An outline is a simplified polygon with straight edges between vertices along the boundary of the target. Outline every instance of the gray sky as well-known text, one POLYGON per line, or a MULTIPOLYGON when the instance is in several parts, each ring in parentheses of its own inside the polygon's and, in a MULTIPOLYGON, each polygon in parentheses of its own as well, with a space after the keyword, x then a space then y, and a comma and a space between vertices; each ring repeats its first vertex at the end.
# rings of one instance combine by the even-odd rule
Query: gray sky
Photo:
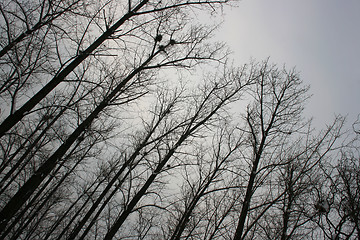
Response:
POLYGON ((219 35, 222 40, 226 41, 234 52, 234 57, 238 63, 246 63, 252 58, 259 61, 270 57, 270 61, 291 68, 295 66, 300 73, 303 81, 311 86, 310 90, 313 95, 308 104, 306 112, 308 116, 314 116, 316 126, 322 126, 332 120, 335 113, 349 114, 349 121, 353 122, 360 111, 360 11, 360 0, 242 0, 238 7, 226 12, 225 21, 219 35))

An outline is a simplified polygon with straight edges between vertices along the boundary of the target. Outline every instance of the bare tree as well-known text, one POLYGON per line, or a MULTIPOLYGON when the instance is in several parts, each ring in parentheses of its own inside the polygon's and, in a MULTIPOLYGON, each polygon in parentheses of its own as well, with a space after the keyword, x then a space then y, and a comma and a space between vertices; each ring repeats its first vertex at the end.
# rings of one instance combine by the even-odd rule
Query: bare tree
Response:
POLYGON ((232 182, 226 182, 230 180, 225 177, 228 173, 227 171, 233 163, 235 158, 234 153, 241 144, 242 139, 235 140, 232 131, 228 132, 228 125, 224 122, 219 131, 216 132, 215 139, 213 139, 213 145, 209 149, 198 147, 199 152, 196 155, 196 160, 188 162, 190 163, 184 166, 184 185, 182 188, 184 193, 176 203, 176 208, 170 216, 176 219, 169 219, 174 226, 170 231, 171 235, 167 239, 181 239, 183 235, 189 238, 193 236, 201 237, 205 239, 216 232, 217 225, 221 224, 219 219, 225 218, 228 209, 226 207, 222 208, 223 202, 233 199, 234 189, 239 188, 232 182))
MULTIPOLYGON (((237 69, 228 66, 225 44, 211 42, 215 28, 196 23, 196 15, 205 11, 216 13, 228 0, 200 1, 169 0, 163 1, 139 0, 122 2, 111 0, 88 1, 76 0, 52 0, 34 1, 6 0, 0 4, 0 96, 1 100, 0 149, 0 239, 178 239, 296 239, 300 236, 310 239, 359 239, 359 171, 358 136, 340 143, 344 119, 339 117, 323 131, 316 132, 302 115, 308 89, 294 70, 281 69, 267 61, 249 64, 237 69), (198 66, 208 66, 203 82, 198 79, 198 66)), ((353 126, 354 133, 358 135, 357 122, 353 126)))
POLYGON ((268 190, 272 196, 272 200, 262 208, 260 208, 260 217, 256 217, 252 222, 252 236, 257 238, 270 239, 278 238, 281 239, 296 239, 300 237, 312 239, 314 236, 312 235, 317 227, 313 224, 312 219, 320 214, 316 207, 323 209, 319 212, 323 214, 327 211, 323 206, 325 202, 323 197, 315 190, 323 183, 324 179, 322 172, 322 166, 326 165, 333 155, 337 150, 337 143, 340 139, 344 119, 339 117, 326 130, 322 131, 316 136, 310 124, 305 128, 297 134, 296 138, 289 140, 288 144, 283 145, 283 153, 278 157, 285 160, 273 170, 269 181, 267 181, 270 186, 268 190))
POLYGON ((280 164, 277 154, 282 150, 281 145, 289 136, 299 128, 304 101, 308 98, 306 94, 308 88, 303 86, 297 74, 292 70, 290 71, 280 70, 275 66, 271 66, 267 61, 260 67, 258 78, 253 91, 251 94, 254 98, 254 103, 248 106, 246 114, 244 117, 247 125, 244 130, 249 134, 249 150, 244 150, 244 161, 249 164, 248 176, 246 191, 243 201, 234 239, 243 239, 247 216, 248 216, 251 202, 257 190, 261 196, 262 191, 257 189, 261 187, 261 183, 270 174, 267 172, 273 168, 264 166, 280 164))
MULTIPOLYGON (((85 204, 85 197, 76 197, 76 186, 84 184, 93 175, 82 173, 87 160, 98 157, 104 146, 112 148, 108 139, 112 137, 126 139, 120 134, 125 128, 119 127, 118 115, 121 111, 123 116, 132 111, 131 104, 135 103, 139 104, 141 99, 152 91, 159 70, 167 68, 182 68, 191 69, 198 64, 210 60, 220 61, 223 56, 223 45, 207 43, 212 31, 206 27, 192 25, 187 10, 194 7, 212 10, 226 2, 172 2, 154 3, 147 1, 135 3, 129 1, 127 6, 109 1, 85 4, 81 1, 58 2, 46 1, 39 3, 40 9, 34 5, 10 1, 12 5, 1 6, 5 18, 13 13, 24 16, 16 26, 3 27, 10 33, 12 27, 16 29, 4 48, 3 63, 21 48, 23 57, 31 56, 30 48, 23 48, 23 44, 28 43, 37 51, 38 56, 33 57, 27 62, 23 59, 18 59, 18 63, 32 65, 34 70, 26 70, 27 75, 17 79, 22 81, 17 89, 13 88, 12 74, 16 69, 4 68, 4 74, 9 77, 9 82, 4 82, 3 98, 10 94, 10 107, 9 114, 1 125, 4 129, 1 140, 2 152, 2 190, 1 230, 4 237, 11 233, 13 238, 41 233, 40 227, 43 220, 45 225, 49 223, 44 220, 53 210, 49 210, 50 199, 58 195, 59 189, 66 189, 70 182, 80 180, 79 184, 69 187, 69 199, 57 198, 60 206, 63 202, 84 203, 82 212, 89 211, 82 220, 70 217, 77 210, 75 205, 69 209, 69 217, 63 217, 50 231, 55 231, 60 224, 70 224, 60 235, 67 234, 74 224, 78 223, 73 232, 74 238, 85 223, 90 223, 81 237, 85 238, 86 234, 102 215, 113 195, 117 193, 112 187, 118 180, 115 176, 105 188, 100 196, 90 188, 83 193, 93 195, 94 205, 85 204), (44 85, 31 99, 26 97, 29 91, 36 92, 40 85, 44 85), (73 29, 68 31, 58 26, 64 23, 67 27, 76 22, 73 29), (42 76, 44 81, 27 81, 42 76), (25 10, 21 13, 15 8, 23 6, 25 10), (24 103, 23 107, 17 108, 16 102, 24 103), (33 64, 43 58, 44 53, 44 61, 40 64, 33 64), (43 41, 40 45, 32 37, 43 41), (33 220, 36 216, 40 217, 38 221, 33 220), (26 9, 34 9, 27 13, 26 9), (20 36, 13 41, 14 36, 20 36)), ((136 168, 131 157, 118 171, 118 175, 132 173, 126 169, 136 168)), ((136 158, 143 146, 134 154, 136 158)))

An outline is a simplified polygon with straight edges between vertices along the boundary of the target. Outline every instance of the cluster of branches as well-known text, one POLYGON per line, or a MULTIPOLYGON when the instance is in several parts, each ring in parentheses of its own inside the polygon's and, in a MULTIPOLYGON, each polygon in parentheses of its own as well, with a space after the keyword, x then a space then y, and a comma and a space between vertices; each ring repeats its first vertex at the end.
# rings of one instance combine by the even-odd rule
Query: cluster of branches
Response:
POLYGON ((223 45, 210 41, 214 29, 195 22, 197 14, 221 12, 221 8, 229 3, 225 0, 203 1, 164 0, 160 1, 145 0, 122 2, 115 1, 53 0, 32 1, 7 0, 0 3, 0 108, 0 239, 280 239, 296 239, 300 237, 311 239, 355 239, 360 237, 360 173, 358 131, 355 122, 353 134, 344 138, 344 118, 338 117, 324 131, 315 131, 302 115, 308 89, 294 70, 281 69, 267 62, 251 63, 238 68, 227 65, 227 52, 223 45), (202 64, 211 70, 201 80, 196 78, 195 69, 202 64))

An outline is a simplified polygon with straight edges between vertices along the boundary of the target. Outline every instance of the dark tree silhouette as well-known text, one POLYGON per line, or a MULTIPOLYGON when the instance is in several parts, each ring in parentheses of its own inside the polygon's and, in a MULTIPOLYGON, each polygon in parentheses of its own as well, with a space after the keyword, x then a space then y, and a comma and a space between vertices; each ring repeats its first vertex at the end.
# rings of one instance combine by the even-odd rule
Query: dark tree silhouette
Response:
POLYGON ((201 1, 171 0, 132 0, 121 2, 113 0, 84 1, 80 0, 3 0, 0 6, 0 239, 172 239, 283 239, 359 239, 359 139, 358 120, 353 125, 353 131, 344 131, 345 118, 339 116, 323 130, 314 129, 303 113, 309 88, 303 84, 295 70, 276 67, 267 60, 259 63, 253 62, 237 68, 229 64, 229 54, 224 43, 216 43, 213 38, 223 7, 233 3, 226 0, 201 1), (201 18, 210 13, 214 26, 204 25, 201 18))

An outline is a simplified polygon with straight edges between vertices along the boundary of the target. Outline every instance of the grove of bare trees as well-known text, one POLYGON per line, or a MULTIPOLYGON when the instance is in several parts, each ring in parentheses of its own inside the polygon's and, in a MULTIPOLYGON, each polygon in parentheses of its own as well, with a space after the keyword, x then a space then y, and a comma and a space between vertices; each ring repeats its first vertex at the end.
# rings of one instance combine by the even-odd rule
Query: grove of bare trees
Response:
POLYGON ((138 0, 119 1, 111 0, 3 0, 0 4, 0 239, 203 239, 360 239, 360 151, 358 120, 349 130, 345 117, 337 116, 323 129, 315 129, 310 119, 305 119, 303 111, 310 95, 296 70, 277 66, 268 60, 233 66, 226 46, 213 40, 217 27, 216 20, 224 8, 236 3, 226 0, 138 0), (204 24, 202 17, 214 19, 214 25, 204 24))

